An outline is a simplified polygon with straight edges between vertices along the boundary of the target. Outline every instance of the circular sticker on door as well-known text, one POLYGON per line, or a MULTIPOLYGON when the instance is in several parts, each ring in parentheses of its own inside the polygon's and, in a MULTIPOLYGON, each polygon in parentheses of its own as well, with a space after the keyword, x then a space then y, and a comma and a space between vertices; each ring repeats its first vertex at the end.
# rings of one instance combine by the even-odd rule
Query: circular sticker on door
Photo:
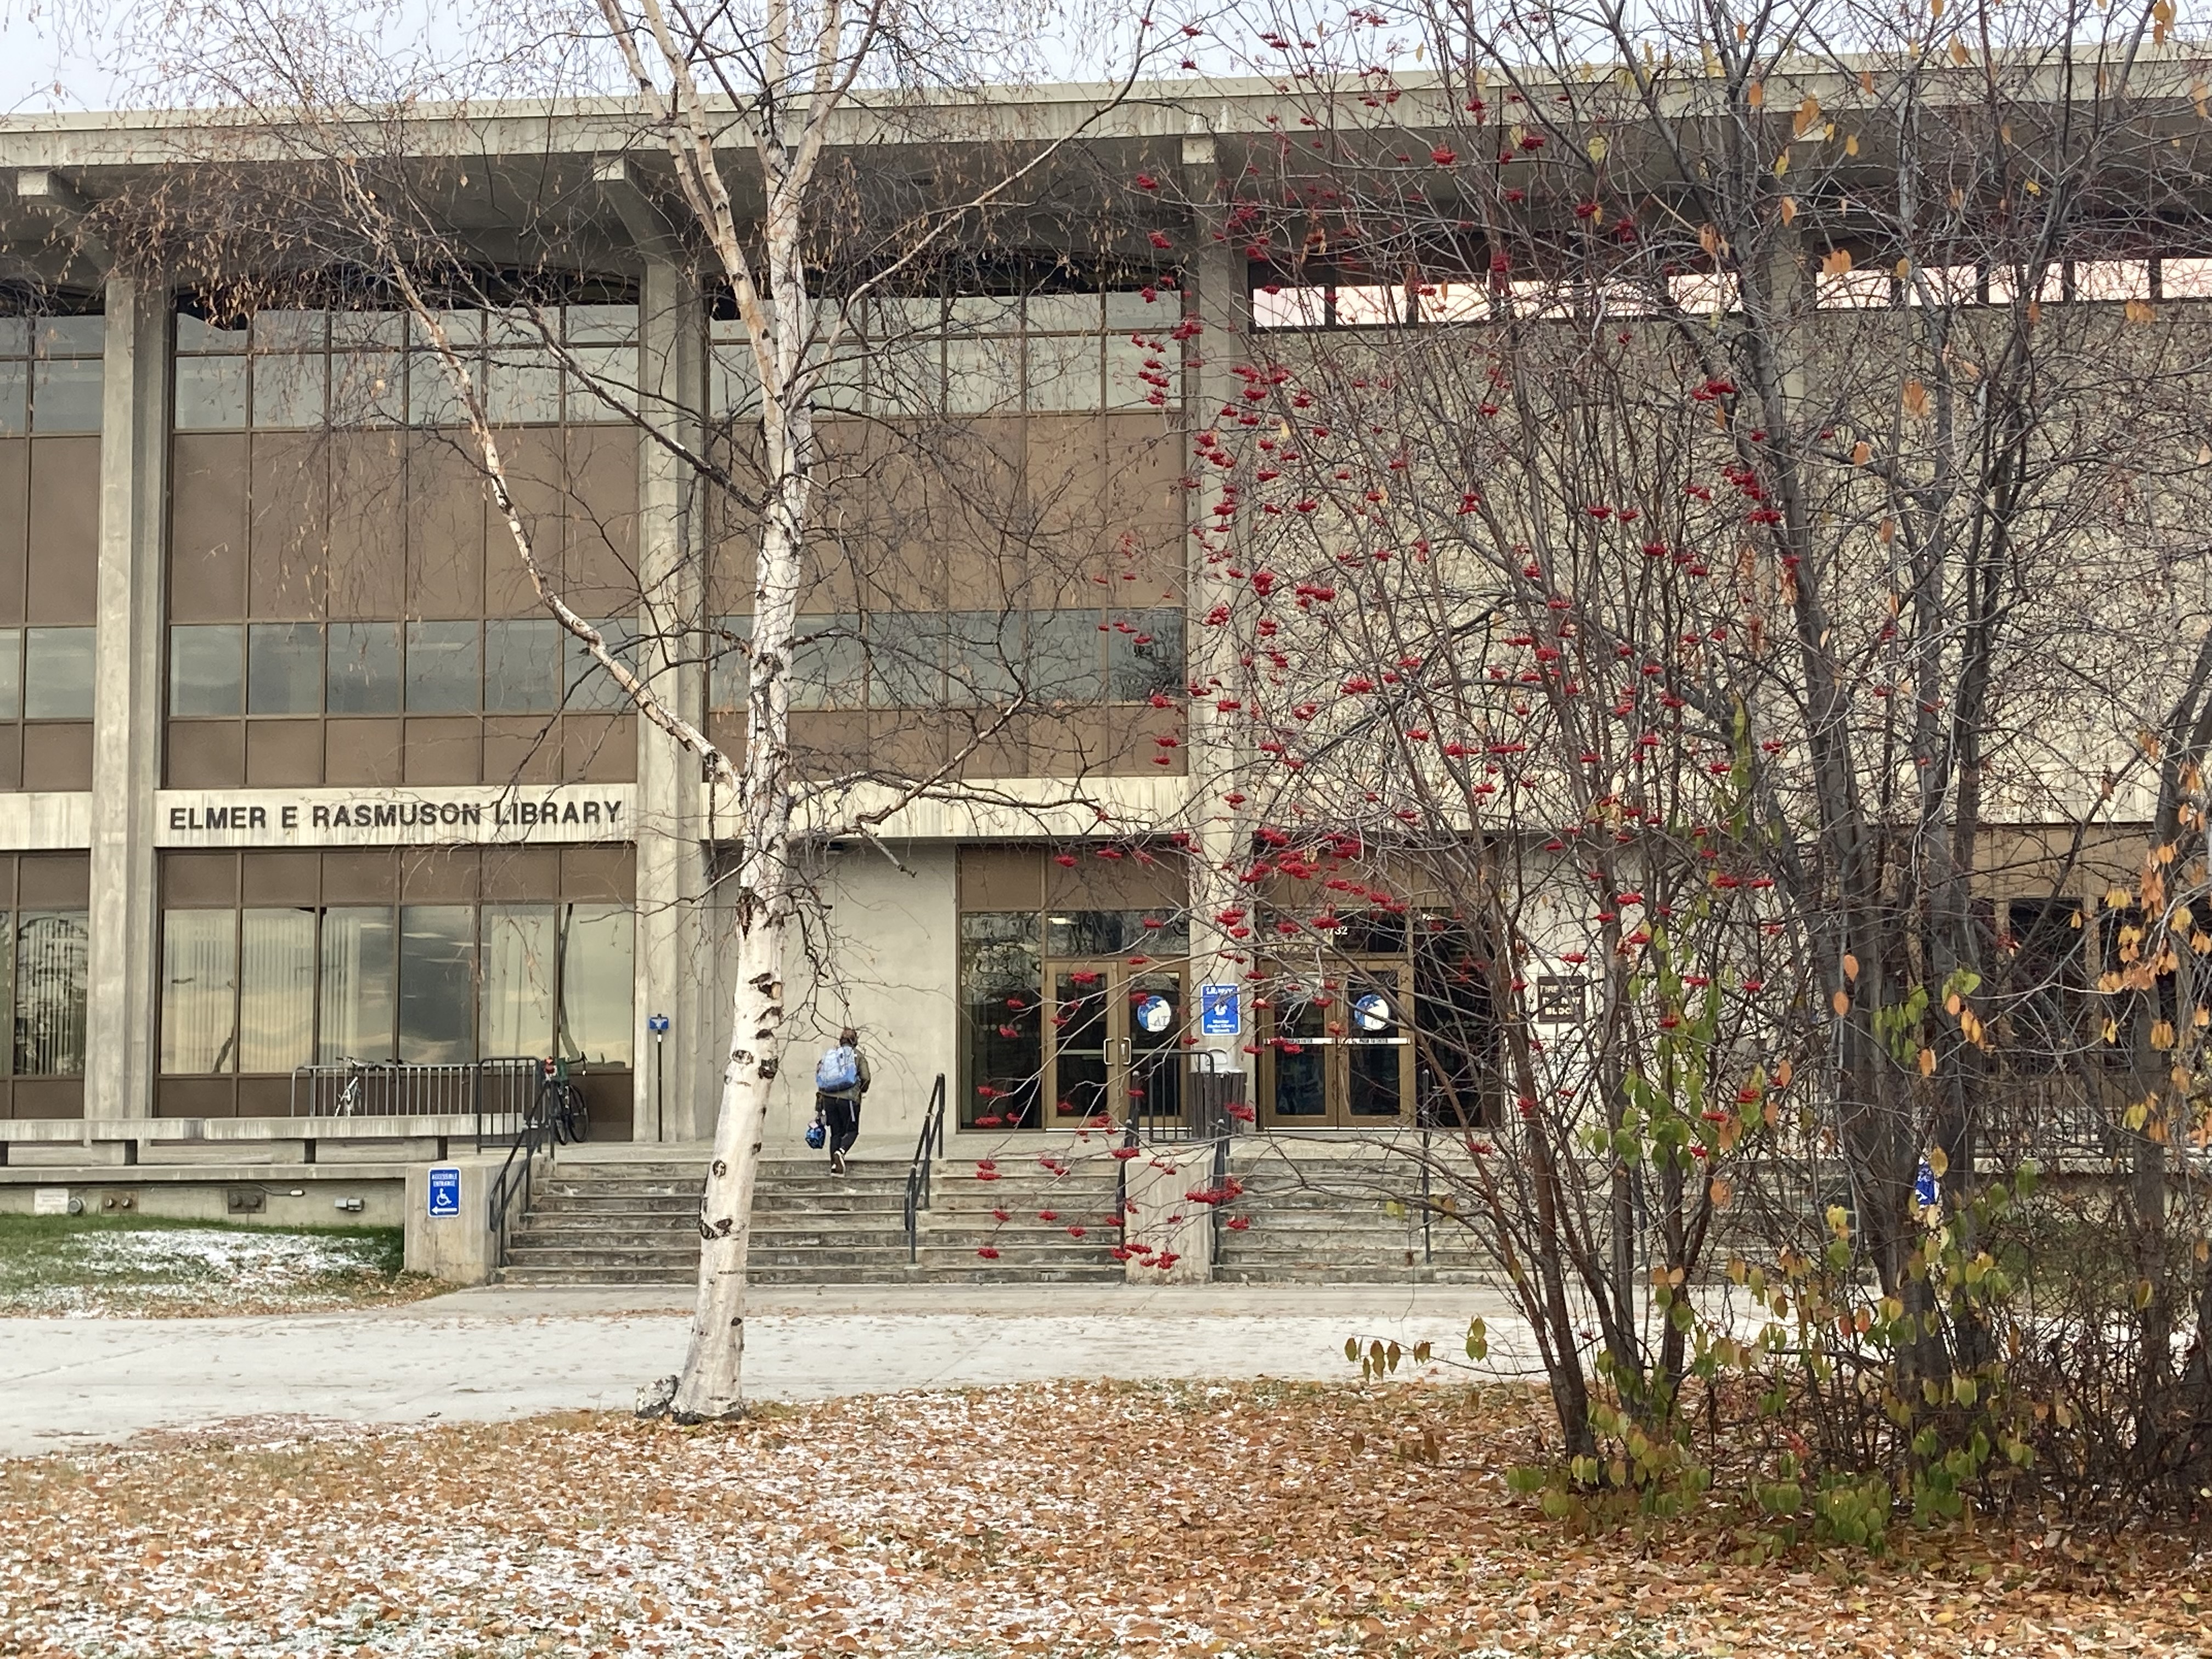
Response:
POLYGON ((1393 1023, 1389 1003, 1382 994, 1376 993, 1360 997, 1353 1005, 1353 1014, 1359 1029, 1370 1034, 1387 1030, 1393 1023))
POLYGON ((1174 1019, 1174 1006, 1165 998, 1154 994, 1146 997, 1135 1010, 1137 1021, 1141 1029, 1148 1034, 1158 1035, 1165 1033, 1171 1028, 1174 1019))

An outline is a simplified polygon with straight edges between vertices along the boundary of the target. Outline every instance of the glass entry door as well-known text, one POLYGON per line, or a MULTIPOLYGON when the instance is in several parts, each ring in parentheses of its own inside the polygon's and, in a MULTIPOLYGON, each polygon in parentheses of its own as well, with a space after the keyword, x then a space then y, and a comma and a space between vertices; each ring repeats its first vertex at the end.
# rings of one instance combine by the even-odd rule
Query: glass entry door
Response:
POLYGON ((1113 960, 1054 963, 1048 972, 1049 1000, 1047 1011, 1046 1127, 1069 1127, 1127 1121, 1129 1116, 1180 1120, 1183 1113, 1182 1043, 1186 1018, 1183 970, 1152 965, 1139 969, 1113 960))
POLYGON ((1350 965, 1338 976, 1279 979, 1261 1029, 1261 1092, 1264 1122, 1284 1128, 1378 1128, 1411 1121, 1414 1080, 1411 969, 1401 960, 1350 965))

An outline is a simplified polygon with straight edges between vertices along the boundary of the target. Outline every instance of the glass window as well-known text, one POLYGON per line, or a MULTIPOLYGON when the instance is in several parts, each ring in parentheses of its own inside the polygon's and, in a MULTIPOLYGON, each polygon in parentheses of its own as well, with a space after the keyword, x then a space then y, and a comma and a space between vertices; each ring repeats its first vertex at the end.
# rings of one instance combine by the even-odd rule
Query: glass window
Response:
POLYGON ((398 1059, 410 1063, 453 1064, 475 1058, 473 1005, 475 917, 469 905, 404 905, 400 911, 398 996, 398 1059))
POLYGON ((570 350, 580 373, 571 372, 566 376, 566 417, 572 423, 619 422, 625 419, 623 409, 636 407, 640 375, 637 347, 622 346, 578 346, 570 350), (604 390, 605 397, 592 389, 593 382, 604 390))
POLYGON ((1181 696, 1186 689, 1183 644, 1184 613, 1180 610, 1163 608, 1116 614, 1107 637, 1109 698, 1118 702, 1144 702, 1156 693, 1181 696))
POLYGON ((240 913, 239 1069, 248 1073, 288 1073, 312 1060, 316 956, 315 915, 312 909, 295 908, 251 908, 240 913))
POLYGON ((179 357, 175 363, 175 426, 179 431, 242 428, 246 425, 249 363, 244 357, 179 357))
POLYGON ((331 714, 380 714, 397 712, 401 704, 400 626, 394 623, 332 623, 328 629, 328 653, 325 669, 325 708, 331 714))
POLYGON ((989 414, 1018 408, 1020 402, 1020 341, 1013 336, 971 338, 955 336, 945 340, 946 387, 945 398, 948 412, 957 415, 989 414))
POLYGON ((330 418, 334 426, 384 426, 399 423, 404 411, 404 357, 396 351, 367 350, 336 355, 331 360, 330 418))
POLYGON ((1019 611, 954 611, 947 617, 949 641, 949 699, 954 704, 1004 706, 1019 700, 1024 618, 1019 611))
POLYGON ((0 356, 20 357, 27 356, 29 349, 29 319, 22 315, 0 317, 0 356))
POLYGON ((637 331, 638 307, 634 304, 569 305, 565 311, 566 338, 573 343, 621 343, 635 340, 637 331))
POLYGON ((240 629, 233 624, 173 626, 170 630, 169 713, 173 715, 235 715, 241 711, 243 693, 240 629))
POLYGON ((1030 295, 1025 304, 1026 327, 1033 337, 1040 333, 1081 333, 1096 335, 1101 328, 1101 298, 1097 293, 1030 295))
POLYGON ((1105 342, 1105 404, 1109 410, 1136 409, 1180 402, 1180 368, 1174 359, 1162 356, 1148 346, 1136 344, 1127 335, 1108 336, 1105 342))
POLYGON ((87 930, 85 911, 25 913, 20 919, 16 939, 15 1072, 20 1075, 82 1075, 84 1069, 87 930))
POLYGON ((716 635, 709 638, 710 666, 709 686, 710 708, 715 711, 735 712, 746 708, 749 698, 750 674, 746 645, 750 637, 751 618, 748 616, 719 617, 715 623, 716 635))
POLYGON ((1027 343, 1028 407, 1042 411, 1071 411, 1097 410, 1101 405, 1101 343, 1097 336, 1050 337, 1031 334, 1027 343))
MULTIPOLYGON (((485 372, 488 413, 491 421, 502 425, 558 423, 561 417, 561 368, 538 322, 526 311, 493 318, 485 372)), ((558 327, 557 313, 546 313, 544 326, 558 327)))
POLYGON ((13 719, 18 716, 21 706, 21 635, 19 629, 0 628, 0 719, 13 719))
POLYGON ((235 996, 237 972, 236 913, 228 909, 168 911, 163 917, 161 1001, 160 1014, 160 1071, 165 1074, 208 1074, 231 1072, 236 1060, 235 996))
MULTIPOLYGON (((619 710, 629 707, 628 695, 599 665, 583 641, 562 629, 565 644, 565 706, 571 710, 619 710)), ((634 670, 640 659, 635 638, 637 629, 635 620, 619 617, 594 623, 610 653, 634 670)))
POLYGON ((324 676, 319 626, 311 623, 252 624, 248 630, 247 713, 256 714, 308 714, 320 712, 324 676))
POLYGON ((89 719, 93 714, 95 629, 88 628, 33 628, 24 630, 25 680, 25 715, 32 719, 89 719))
POLYGON ((287 353, 257 355, 252 360, 252 424, 262 428, 308 428, 323 424, 328 359, 319 353, 287 353))
POLYGON ((180 353, 216 352, 241 353, 246 349, 248 331, 243 322, 210 319, 181 312, 176 316, 176 349, 180 353))
POLYGON ((564 632, 552 619, 488 621, 484 625, 484 708, 489 711, 534 713, 552 711, 559 707, 560 700, 556 671, 562 657, 561 637, 564 632))
POLYGON ((478 625, 472 622, 422 622, 406 624, 405 708, 410 713, 470 712, 479 707, 478 625))
POLYGON ((1031 696, 1042 702, 1096 702, 1102 695, 1100 614, 1093 611, 1050 611, 1029 613, 1027 635, 1029 690, 1031 696))
POLYGON ((102 409, 103 362, 98 359, 33 362, 31 409, 33 430, 41 433, 90 433, 100 430, 102 409))
POLYGON ((480 1007, 480 1054, 487 1058, 542 1056, 550 1052, 554 1032, 556 905, 485 906, 481 912, 483 979, 480 1007))
POLYGON ((946 617, 944 612, 873 612, 865 619, 870 696, 875 706, 887 708, 923 708, 940 705, 943 696, 942 669, 946 617))
POLYGON ((561 931, 561 993, 556 1045, 562 1054, 603 1064, 629 1066, 632 1060, 632 1019, 634 981, 634 921, 627 905, 567 905, 561 931))
POLYGON ((104 350, 106 319, 100 314, 46 316, 36 320, 33 355, 48 357, 99 356, 104 350))
POLYGON ((323 913, 320 950, 318 1062, 330 1065, 349 1060, 390 1060, 392 1056, 394 947, 392 910, 382 906, 371 908, 333 908, 323 913))
POLYGON ((28 384, 28 366, 20 360, 0 362, 0 436, 19 436, 27 430, 28 384))
POLYGON ((854 709, 865 707, 866 696, 866 653, 858 616, 820 616, 798 617, 790 677, 790 705, 794 710, 854 709))
POLYGON ((967 913, 961 916, 960 976, 967 1090, 958 1110, 963 1127, 1037 1127, 1042 1069, 1042 976, 1037 934, 1038 918, 1034 912, 967 913))
POLYGON ((758 376, 750 349, 743 345, 717 344, 711 353, 713 412, 720 418, 757 413, 761 401, 758 376))
POLYGON ((1105 329, 1109 334, 1171 330, 1181 317, 1181 298, 1174 293, 1157 293, 1149 298, 1144 291, 1109 292, 1102 295, 1105 329))
MULTIPOLYGON (((410 331, 413 344, 409 370, 409 419, 417 426, 457 425, 463 422, 460 401, 453 388, 451 371, 433 345, 428 331, 417 321, 410 331)), ((483 337, 479 313, 466 311, 441 313, 440 323, 448 342, 471 376, 481 376, 482 366, 477 349, 483 337)))

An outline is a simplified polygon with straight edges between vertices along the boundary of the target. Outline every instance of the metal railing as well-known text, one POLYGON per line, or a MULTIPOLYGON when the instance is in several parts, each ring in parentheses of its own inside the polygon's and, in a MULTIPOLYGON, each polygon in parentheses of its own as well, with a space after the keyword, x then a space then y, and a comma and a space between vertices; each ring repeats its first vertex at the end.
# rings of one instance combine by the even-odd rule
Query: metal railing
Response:
POLYGON ((910 1265, 918 1261, 919 1214, 931 1206, 933 1161, 945 1150, 945 1121, 947 1092, 945 1074, 939 1073, 936 1078, 907 1179, 904 1202, 904 1217, 910 1265))
POLYGON ((589 1124, 583 1095, 565 1060, 530 1061, 537 1078, 537 1091, 523 1113, 521 1124, 488 1194, 488 1224, 495 1268, 506 1266, 509 1218, 520 1198, 521 1212, 526 1213, 531 1201, 533 1160, 539 1151, 583 1139, 589 1124))
POLYGON ((356 1060, 295 1067, 291 1075, 290 1110, 295 1117, 372 1117, 474 1115, 479 1143, 489 1134, 499 1139, 514 1133, 538 1090, 539 1060, 518 1055, 447 1064, 356 1060))

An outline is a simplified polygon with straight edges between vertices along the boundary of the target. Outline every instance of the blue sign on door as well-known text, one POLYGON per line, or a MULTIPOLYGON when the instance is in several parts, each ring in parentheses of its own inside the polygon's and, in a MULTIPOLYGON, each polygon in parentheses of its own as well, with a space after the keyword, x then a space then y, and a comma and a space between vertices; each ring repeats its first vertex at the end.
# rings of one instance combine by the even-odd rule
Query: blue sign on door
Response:
POLYGON ((1241 1034, 1241 988, 1235 984, 1206 984, 1201 987, 1201 1034, 1209 1036, 1234 1036, 1241 1034))
POLYGON ((427 1214, 433 1218, 455 1218, 460 1214, 460 1172, 457 1165, 431 1166, 428 1171, 427 1214))

